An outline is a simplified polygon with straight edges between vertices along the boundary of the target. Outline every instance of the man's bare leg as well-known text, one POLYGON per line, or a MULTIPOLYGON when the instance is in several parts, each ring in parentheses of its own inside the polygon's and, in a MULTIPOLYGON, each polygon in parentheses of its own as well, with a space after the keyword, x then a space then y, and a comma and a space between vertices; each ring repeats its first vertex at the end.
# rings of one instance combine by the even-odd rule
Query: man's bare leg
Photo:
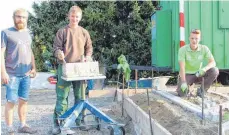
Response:
POLYGON ((7 125, 8 126, 12 126, 13 122, 13 117, 14 107, 14 103, 8 102, 7 102, 5 106, 5 121, 7 125))
POLYGON ((13 125, 13 121, 14 107, 15 104, 7 101, 6 105, 5 106, 5 120, 7 127, 7 132, 11 134, 9 135, 13 135, 14 130, 13 125))
POLYGON ((27 108, 28 104, 27 101, 24 100, 19 98, 18 113, 19 119, 21 123, 21 127, 23 127, 26 123, 27 108))

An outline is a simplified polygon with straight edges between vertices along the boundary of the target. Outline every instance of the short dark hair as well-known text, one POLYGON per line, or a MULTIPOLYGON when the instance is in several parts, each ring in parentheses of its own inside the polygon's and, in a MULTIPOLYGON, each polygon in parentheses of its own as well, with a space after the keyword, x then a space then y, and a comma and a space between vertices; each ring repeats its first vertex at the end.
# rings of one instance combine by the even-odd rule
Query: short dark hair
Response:
POLYGON ((201 32, 199 29, 192 29, 190 33, 197 34, 199 34, 200 36, 201 32))

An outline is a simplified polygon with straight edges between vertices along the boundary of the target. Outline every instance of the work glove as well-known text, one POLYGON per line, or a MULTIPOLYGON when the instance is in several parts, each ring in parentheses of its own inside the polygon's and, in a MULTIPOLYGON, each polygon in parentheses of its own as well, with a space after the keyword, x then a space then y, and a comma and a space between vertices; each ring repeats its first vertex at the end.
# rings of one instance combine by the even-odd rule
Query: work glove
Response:
POLYGON ((201 69, 197 71, 195 75, 197 76, 195 77, 201 77, 205 75, 205 73, 206 73, 204 69, 201 69))
POLYGON ((181 91, 184 92, 188 89, 188 86, 186 82, 185 82, 181 84, 181 91))

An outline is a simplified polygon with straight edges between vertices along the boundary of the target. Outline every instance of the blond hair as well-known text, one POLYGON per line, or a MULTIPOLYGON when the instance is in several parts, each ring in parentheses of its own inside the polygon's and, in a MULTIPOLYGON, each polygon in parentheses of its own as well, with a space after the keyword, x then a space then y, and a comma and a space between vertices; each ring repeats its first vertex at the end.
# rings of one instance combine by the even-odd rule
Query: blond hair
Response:
POLYGON ((17 15, 16 14, 16 13, 21 12, 26 13, 28 18, 28 13, 27 10, 26 10, 22 8, 20 8, 16 9, 13 13, 13 16, 17 15))
POLYGON ((70 14, 72 12, 76 13, 79 12, 82 14, 82 11, 80 7, 78 6, 72 6, 69 11, 68 14, 70 14))

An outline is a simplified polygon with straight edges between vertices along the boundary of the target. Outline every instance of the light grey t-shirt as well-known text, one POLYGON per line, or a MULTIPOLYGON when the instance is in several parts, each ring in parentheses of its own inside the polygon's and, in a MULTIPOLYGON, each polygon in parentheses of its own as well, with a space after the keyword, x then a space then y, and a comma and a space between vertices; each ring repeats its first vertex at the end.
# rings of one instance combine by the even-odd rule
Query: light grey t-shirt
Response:
POLYGON ((31 71, 31 63, 32 51, 31 47, 32 39, 29 30, 19 32, 16 28, 12 27, 11 28, 1 31, 1 48, 6 47, 5 62, 6 69, 7 73, 12 75, 19 76, 24 76, 30 69, 31 71))

